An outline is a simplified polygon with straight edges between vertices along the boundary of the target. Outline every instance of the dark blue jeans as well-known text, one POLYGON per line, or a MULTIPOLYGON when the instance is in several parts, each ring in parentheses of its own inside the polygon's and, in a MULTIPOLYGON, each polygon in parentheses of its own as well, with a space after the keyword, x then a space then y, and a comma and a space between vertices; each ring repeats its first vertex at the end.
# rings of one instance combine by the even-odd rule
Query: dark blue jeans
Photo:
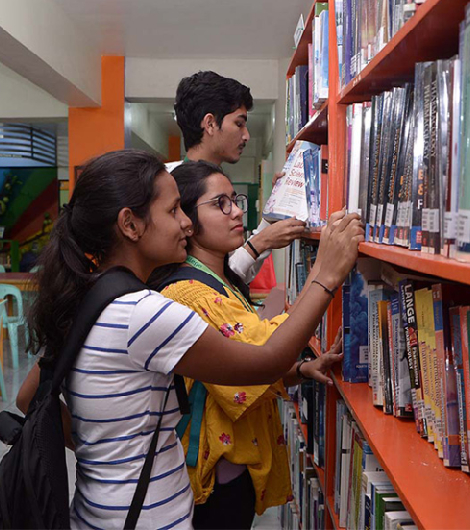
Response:
POLYGON ((215 483, 214 490, 208 498, 205 504, 196 505, 193 518, 193 525, 195 530, 250 530, 255 514, 255 506, 256 496, 252 481, 248 470, 245 470, 240 476, 225 484, 221 484, 215 483))

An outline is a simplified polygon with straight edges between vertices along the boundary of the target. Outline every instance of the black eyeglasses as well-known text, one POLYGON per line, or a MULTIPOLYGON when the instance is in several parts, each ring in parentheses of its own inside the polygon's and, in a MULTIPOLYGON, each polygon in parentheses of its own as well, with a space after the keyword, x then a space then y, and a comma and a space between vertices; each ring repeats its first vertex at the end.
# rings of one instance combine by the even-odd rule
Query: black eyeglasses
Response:
POLYGON ((223 214, 228 215, 232 212, 232 204, 234 204, 246 214, 248 207, 248 200, 246 194, 237 194, 232 200, 227 194, 223 194, 215 198, 201 203, 195 206, 198 207, 205 204, 214 203, 218 203, 218 205, 223 214))

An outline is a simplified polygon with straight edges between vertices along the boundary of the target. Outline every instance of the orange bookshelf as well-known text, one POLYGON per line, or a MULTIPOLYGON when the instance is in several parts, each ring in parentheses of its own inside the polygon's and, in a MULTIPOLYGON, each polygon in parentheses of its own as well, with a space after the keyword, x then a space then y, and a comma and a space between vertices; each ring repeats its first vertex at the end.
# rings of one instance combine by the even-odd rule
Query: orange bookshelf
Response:
POLYGON ((340 527, 339 523, 339 519, 337 515, 334 511, 334 499, 332 496, 328 496, 326 502, 328 511, 331 518, 332 519, 333 527, 335 530, 339 530, 343 528, 344 527, 340 527))
POLYGON ((314 18, 315 2, 313 2, 311 9, 305 21, 305 29, 297 46, 294 52, 289 65, 287 73, 287 77, 291 77, 295 72, 296 66, 308 64, 308 44, 312 43, 312 32, 311 25, 314 18))
POLYGON ((337 102, 342 104, 369 100, 371 95, 382 92, 391 88, 399 82, 413 79, 415 62, 417 62, 449 57, 458 52, 458 24, 465 18, 464 9, 466 2, 459 0, 427 0, 418 9, 416 13, 394 36, 387 44, 355 78, 338 94, 337 102))
POLYGON ((438 255, 432 255, 394 246, 390 246, 372 243, 362 243, 359 248, 360 252, 365 255, 382 260, 418 273, 436 276, 461 283, 470 284, 470 263, 464 263, 438 255))
POLYGON ((308 232, 305 232, 302 236, 303 239, 308 239, 315 240, 319 241, 320 239, 321 234, 320 231, 312 231, 308 232))
MULTIPOLYGON (((333 378, 335 384, 327 389, 327 403, 325 433, 325 468, 318 471, 326 500, 325 527, 340 530, 338 517, 334 512, 334 494, 336 423, 336 399, 342 398, 386 472, 418 527, 424 529, 453 529, 470 528, 470 477, 459 470, 446 469, 433 447, 416 432, 414 422, 401 420, 387 415, 372 405, 371 392, 367 384, 350 384, 342 382, 339 367, 335 367, 333 378)), ((371 100, 372 95, 380 93, 406 81, 413 80, 416 62, 450 57, 458 52, 459 24, 464 18, 467 0, 426 0, 412 17, 362 71, 346 87, 340 87, 334 2, 329 2, 329 98, 310 121, 285 148, 289 153, 296 140, 308 140, 323 144, 326 136, 329 151, 328 170, 328 210, 333 213, 344 206, 344 183, 346 128, 346 106, 351 103, 371 100)), ((360 253, 414 272, 470 285, 470 265, 436 255, 431 255, 394 246, 365 243, 360 245, 360 253)), ((314 2, 301 41, 290 63, 286 78, 293 75, 297 66, 308 63, 308 44, 311 40, 311 23, 314 17, 314 2)), ((336 331, 341 324, 341 296, 337 295, 330 306, 327 317, 328 345, 333 342, 336 331)), ((313 336, 308 345, 317 356, 321 347, 313 336)), ((304 239, 321 239, 318 232, 303 235, 304 239)))
POLYGON ((321 349, 320 342, 317 337, 312 337, 309 342, 308 345, 317 358, 318 357, 321 355, 321 349))
POLYGON ((327 111, 328 103, 324 102, 320 108, 316 111, 314 115, 304 127, 298 132, 293 140, 286 146, 286 151, 290 152, 294 146, 296 141, 300 140, 304 140, 319 144, 325 144, 327 141, 327 111))
POLYGON ((448 469, 444 467, 433 446, 417 434, 414 421, 399 420, 390 415, 385 415, 381 409, 372 406, 371 390, 366 383, 354 384, 342 382, 337 375, 332 375, 335 385, 374 453, 387 473, 401 499, 417 525, 421 528, 443 530, 470 528, 470 511, 468 507, 470 496, 470 478, 459 470, 448 469))

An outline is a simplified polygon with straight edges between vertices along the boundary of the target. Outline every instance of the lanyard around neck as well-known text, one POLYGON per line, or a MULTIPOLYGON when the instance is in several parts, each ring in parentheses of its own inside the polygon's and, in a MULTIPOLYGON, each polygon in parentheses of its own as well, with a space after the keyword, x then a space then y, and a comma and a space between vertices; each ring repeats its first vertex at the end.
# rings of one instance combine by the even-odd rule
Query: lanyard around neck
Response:
POLYGON ((186 261, 189 264, 195 268, 213 277, 217 280, 237 298, 244 306, 248 311, 253 312, 254 311, 241 292, 239 292, 237 288, 238 293, 221 278, 208 267, 196 258, 192 256, 188 255, 186 261))

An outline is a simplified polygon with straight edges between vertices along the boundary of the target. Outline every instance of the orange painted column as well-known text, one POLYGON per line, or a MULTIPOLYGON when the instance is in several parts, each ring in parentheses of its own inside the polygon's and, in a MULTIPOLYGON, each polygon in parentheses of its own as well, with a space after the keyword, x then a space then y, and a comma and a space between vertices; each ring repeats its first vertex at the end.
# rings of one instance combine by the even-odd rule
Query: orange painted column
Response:
POLYGON ((181 140, 180 136, 169 136, 168 141, 168 162, 172 162, 177 161, 181 159, 181 140))
POLYGON ((124 149, 125 143, 124 118, 125 102, 125 58, 120 56, 103 56, 101 60, 101 108, 70 108, 68 121, 69 137, 69 166, 70 194, 73 190, 75 181, 75 168, 91 158, 112 150, 124 149))

